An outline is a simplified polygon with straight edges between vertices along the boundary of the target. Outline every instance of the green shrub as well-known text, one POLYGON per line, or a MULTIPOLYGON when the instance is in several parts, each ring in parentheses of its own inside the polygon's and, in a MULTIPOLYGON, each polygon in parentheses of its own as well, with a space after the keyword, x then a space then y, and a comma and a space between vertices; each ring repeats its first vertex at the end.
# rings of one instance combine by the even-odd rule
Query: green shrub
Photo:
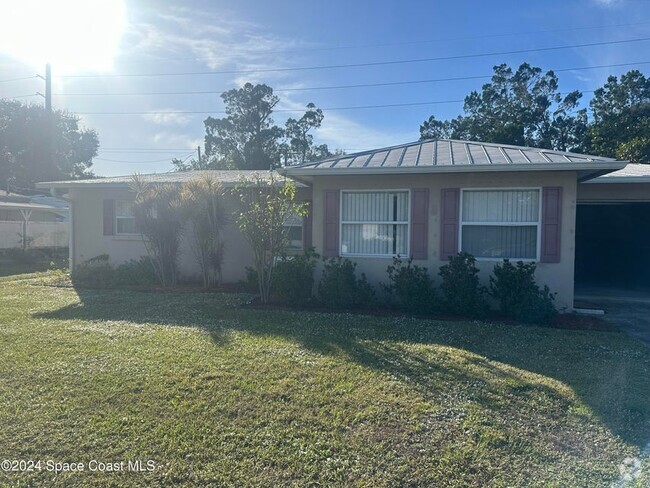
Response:
POLYGON ((405 262, 398 257, 393 259, 393 264, 387 267, 387 271, 389 283, 380 285, 389 295, 392 303, 402 310, 407 312, 424 314, 433 312, 437 307, 434 285, 427 268, 412 264, 413 258, 409 259, 405 262))
POLYGON ((245 279, 240 282, 242 289, 249 293, 259 294, 259 287, 257 271, 253 268, 248 266, 245 269, 245 279))
POLYGON ((109 264, 109 255, 99 255, 84 262, 77 266, 71 275, 73 283, 81 286, 100 287, 124 287, 133 286, 137 287, 148 286, 152 286, 158 284, 158 279, 149 257, 144 256, 137 260, 131 260, 122 264, 115 268, 109 264))
POLYGON ((345 309, 362 308, 367 307, 373 304, 375 295, 374 289, 367 280, 365 274, 361 274, 360 278, 356 278, 356 264, 349 260, 337 256, 336 258, 324 259, 324 266, 318 288, 319 297, 321 302, 327 307, 333 309, 345 309))
POLYGON ((74 284, 85 286, 100 287, 106 287, 111 286, 113 268, 109 265, 109 255, 103 254, 92 258, 76 266, 71 274, 71 278, 74 284))
POLYGON ((546 285, 541 290, 535 280, 534 275, 536 268, 535 263, 526 263, 519 261, 514 265, 505 259, 503 263, 495 265, 493 273, 495 275, 490 277, 490 294, 499 301, 501 311, 507 316, 525 323, 546 324, 550 323, 557 313, 554 303, 555 296, 546 285))
POLYGON ((449 264, 443 265, 440 269, 439 274, 442 278, 441 289, 445 307, 452 313, 473 318, 482 318, 486 316, 489 309, 486 299, 487 288, 481 285, 478 275, 479 271, 475 266, 476 260, 471 254, 462 252, 449 258, 449 264))
POLYGON ((300 255, 290 256, 283 255, 280 261, 275 265, 272 278, 271 294, 273 301, 284 304, 294 306, 304 306, 310 303, 313 297, 314 271, 316 265, 316 261, 320 256, 311 248, 300 255))
POLYGON ((158 278, 151 260, 148 256, 143 256, 138 260, 131 260, 118 266, 114 271, 116 280, 118 285, 131 286, 154 286, 159 284, 158 278))

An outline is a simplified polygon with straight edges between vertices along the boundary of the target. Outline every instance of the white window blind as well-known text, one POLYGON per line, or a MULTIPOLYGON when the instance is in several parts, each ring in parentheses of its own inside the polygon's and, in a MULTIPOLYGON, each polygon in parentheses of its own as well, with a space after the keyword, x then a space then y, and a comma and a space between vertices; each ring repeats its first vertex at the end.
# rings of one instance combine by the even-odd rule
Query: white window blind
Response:
POLYGON ((342 196, 341 221, 341 253, 349 255, 390 256, 408 255, 409 205, 409 191, 388 191, 354 192, 343 191, 342 196))
POLYGON ((462 195, 461 228, 461 250, 480 258, 536 259, 538 252, 538 242, 540 218, 540 190, 463 190, 462 195))
POLYGON ((133 210, 133 202, 129 201, 115 201, 115 208, 116 234, 136 234, 137 230, 133 210))
POLYGON ((287 229, 288 249, 290 251, 300 251, 303 247, 303 218, 296 214, 293 214, 284 219, 283 226, 287 229))

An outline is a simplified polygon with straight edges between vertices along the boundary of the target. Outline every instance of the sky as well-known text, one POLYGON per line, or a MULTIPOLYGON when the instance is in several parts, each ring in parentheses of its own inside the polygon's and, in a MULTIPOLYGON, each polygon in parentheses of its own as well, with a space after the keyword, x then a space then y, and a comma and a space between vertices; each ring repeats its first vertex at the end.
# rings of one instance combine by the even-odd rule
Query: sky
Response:
POLYGON ((54 107, 79 114, 82 126, 98 130, 101 150, 92 165, 96 175, 107 176, 171 171, 171 158, 191 158, 203 141, 206 116, 223 117, 220 93, 248 82, 269 84, 280 98, 273 120, 281 126, 288 116, 298 117, 310 101, 325 111, 322 126, 313 132, 315 141, 348 153, 418 140, 420 124, 433 113, 440 120, 462 114, 462 98, 488 81, 493 66, 504 62, 515 68, 523 62, 558 71, 561 92, 584 91, 583 106, 587 106, 592 91, 602 85, 609 75, 619 75, 635 68, 650 73, 650 0, 547 0, 539 3, 517 0, 340 1, 321 2, 221 0, 149 1, 139 0, 0 0, 0 98, 16 98, 25 102, 43 103, 44 82, 34 74, 43 74, 46 61, 52 64, 54 107), (619 43, 557 49, 548 48, 613 42, 619 43), (423 82, 442 78, 466 78, 447 81, 423 82), (388 84, 381 86, 349 87, 349 85, 388 84), (625 66, 577 69, 616 64, 625 66))

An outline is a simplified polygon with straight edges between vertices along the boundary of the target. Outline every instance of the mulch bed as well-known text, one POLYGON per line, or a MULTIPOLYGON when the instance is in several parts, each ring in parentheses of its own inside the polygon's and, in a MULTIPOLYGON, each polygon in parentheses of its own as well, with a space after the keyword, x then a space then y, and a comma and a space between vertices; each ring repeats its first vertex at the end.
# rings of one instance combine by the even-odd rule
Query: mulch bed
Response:
MULTIPOLYGON (((466 317, 449 314, 426 315, 408 314, 398 310, 382 308, 349 310, 334 310, 316 305, 302 308, 273 303, 263 304, 257 296, 239 307, 244 309, 278 311, 291 311, 295 312, 304 311, 323 313, 345 313, 383 317, 410 317, 419 319, 443 321, 460 321, 473 320, 466 317)), ((557 315, 551 324, 544 326, 552 328, 572 330, 584 330, 614 332, 620 332, 619 327, 598 317, 580 315, 573 313, 566 313, 557 315)), ((512 319, 501 315, 497 312, 491 311, 484 322, 497 322, 507 325, 534 325, 528 324, 523 324, 512 319)))

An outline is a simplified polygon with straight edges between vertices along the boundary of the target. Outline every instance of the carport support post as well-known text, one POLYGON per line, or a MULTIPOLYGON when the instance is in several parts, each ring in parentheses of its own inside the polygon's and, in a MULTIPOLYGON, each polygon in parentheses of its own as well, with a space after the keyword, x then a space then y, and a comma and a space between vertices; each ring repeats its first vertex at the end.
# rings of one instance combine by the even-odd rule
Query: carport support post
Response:
POLYGON ((31 218, 32 210, 27 210, 21 209, 20 211, 23 218, 22 229, 22 248, 24 252, 27 248, 27 225, 30 218, 31 218))

